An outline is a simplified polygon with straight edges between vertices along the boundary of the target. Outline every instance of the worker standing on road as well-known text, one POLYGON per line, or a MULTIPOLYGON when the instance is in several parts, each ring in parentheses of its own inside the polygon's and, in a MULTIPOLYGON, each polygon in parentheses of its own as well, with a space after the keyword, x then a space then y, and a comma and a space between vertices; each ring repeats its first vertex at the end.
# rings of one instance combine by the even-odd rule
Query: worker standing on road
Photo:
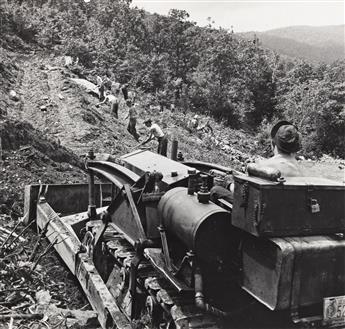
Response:
POLYGON ((123 94, 124 100, 127 101, 128 99, 128 84, 126 83, 127 84, 123 84, 121 90, 123 94))
POLYGON ((197 130, 199 125, 199 117, 196 113, 191 121, 191 128, 197 130))
POLYGON ((125 119, 127 119, 129 116, 129 121, 128 125, 127 130, 138 142, 139 140, 139 136, 136 130, 137 114, 137 105, 132 103, 130 100, 127 100, 126 102, 128 109, 128 113, 125 119))
POLYGON ((104 82, 101 77, 97 76, 97 84, 99 95, 99 100, 104 100, 105 88, 105 86, 104 82))
POLYGON ((117 92, 119 95, 121 88, 121 84, 119 82, 113 81, 112 80, 111 88, 112 92, 116 95, 117 92))
POLYGON ((106 91, 106 95, 103 101, 97 104, 96 106, 103 104, 108 101, 109 102, 111 111, 114 115, 117 120, 118 118, 118 114, 119 102, 118 95, 116 96, 112 95, 109 91, 106 91))
POLYGON ((143 142, 140 144, 143 145, 155 138, 158 140, 158 148, 157 153, 163 155, 163 156, 167 156, 167 143, 168 143, 166 135, 163 132, 159 125, 155 123, 152 124, 152 119, 148 119, 144 121, 144 123, 149 129, 150 136, 143 142))

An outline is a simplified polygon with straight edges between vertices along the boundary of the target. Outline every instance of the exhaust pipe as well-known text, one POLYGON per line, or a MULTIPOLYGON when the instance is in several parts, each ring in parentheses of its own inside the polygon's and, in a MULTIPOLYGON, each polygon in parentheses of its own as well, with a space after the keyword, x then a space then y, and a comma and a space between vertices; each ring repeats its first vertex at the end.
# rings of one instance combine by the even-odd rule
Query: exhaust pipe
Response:
POLYGON ((225 317, 229 316, 229 314, 220 310, 205 302, 205 300, 203 292, 203 280, 201 271, 199 266, 195 266, 194 276, 195 298, 195 303, 196 307, 197 307, 205 312, 207 312, 216 315, 216 316, 225 317))
POLYGON ((171 159, 175 161, 177 161, 178 145, 178 141, 175 137, 172 142, 171 153, 171 159))

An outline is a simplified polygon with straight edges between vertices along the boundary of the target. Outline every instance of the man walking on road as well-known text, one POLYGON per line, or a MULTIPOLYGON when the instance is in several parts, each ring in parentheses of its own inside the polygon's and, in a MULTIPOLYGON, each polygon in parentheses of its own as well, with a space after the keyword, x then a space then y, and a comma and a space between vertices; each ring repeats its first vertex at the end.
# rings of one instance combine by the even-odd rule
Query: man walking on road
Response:
POLYGON ((101 77, 97 76, 96 81, 97 79, 97 84, 99 95, 99 100, 102 101, 104 100, 105 88, 104 82, 101 77))
POLYGON ((168 143, 166 135, 163 132, 159 125, 155 123, 152 124, 152 120, 151 119, 147 119, 144 123, 149 129, 149 133, 150 133, 149 137, 143 142, 140 144, 143 145, 155 138, 158 140, 158 148, 157 153, 163 155, 163 156, 167 156, 167 143, 168 143))
POLYGON ((135 103, 134 106, 130 100, 127 100, 126 102, 128 109, 128 114, 125 119, 127 119, 129 116, 129 121, 128 125, 127 130, 138 142, 139 140, 139 136, 136 130, 137 114, 136 108, 137 106, 135 103))
POLYGON ((128 85, 126 82, 124 85, 123 83, 121 90, 123 94, 124 100, 127 101, 128 99, 128 85))

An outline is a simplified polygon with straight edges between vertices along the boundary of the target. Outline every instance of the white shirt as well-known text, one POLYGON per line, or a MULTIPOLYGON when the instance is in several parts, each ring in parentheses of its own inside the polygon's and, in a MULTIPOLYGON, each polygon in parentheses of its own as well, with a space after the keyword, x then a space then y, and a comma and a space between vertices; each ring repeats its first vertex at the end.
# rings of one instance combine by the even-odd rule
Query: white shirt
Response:
POLYGON ((106 96, 106 98, 109 102, 110 103, 114 104, 115 102, 115 104, 119 102, 118 101, 117 97, 113 96, 115 95, 110 94, 106 96))
POLYGON ((153 123, 149 129, 150 133, 156 138, 164 137, 164 134, 161 128, 155 123, 153 123))

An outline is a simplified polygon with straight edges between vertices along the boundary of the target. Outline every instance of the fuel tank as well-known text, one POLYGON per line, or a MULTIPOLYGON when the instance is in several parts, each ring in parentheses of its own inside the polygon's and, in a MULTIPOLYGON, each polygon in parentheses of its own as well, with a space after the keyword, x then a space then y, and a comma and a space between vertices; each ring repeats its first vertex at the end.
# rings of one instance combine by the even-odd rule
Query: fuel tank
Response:
POLYGON ((345 294, 345 240, 338 235, 328 236, 291 237, 264 239, 251 236, 244 241, 242 252, 242 288, 272 310, 280 310, 292 307, 302 307, 322 302, 323 298, 337 296, 345 294))
POLYGON ((187 194, 187 188, 182 187, 178 187, 170 190, 164 194, 158 205, 158 213, 167 232, 173 235, 182 242, 187 249, 193 250, 199 259, 208 263, 221 262, 224 258, 228 249, 230 224, 231 220, 230 213, 222 208, 211 202, 204 204, 199 202, 195 194, 191 195, 187 194))

